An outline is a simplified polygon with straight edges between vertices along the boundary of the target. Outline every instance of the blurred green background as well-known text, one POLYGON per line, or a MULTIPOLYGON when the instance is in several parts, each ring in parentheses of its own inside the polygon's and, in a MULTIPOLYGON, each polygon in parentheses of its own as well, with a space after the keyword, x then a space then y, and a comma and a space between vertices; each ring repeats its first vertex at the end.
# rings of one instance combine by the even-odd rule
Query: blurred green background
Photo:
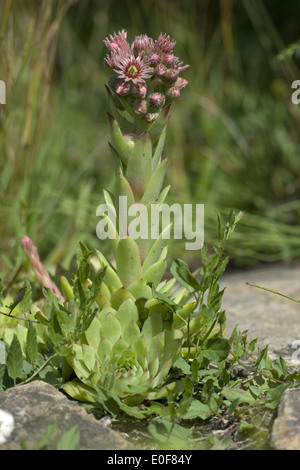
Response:
MULTIPOLYGON (((0 0, 0 79, 6 82, 6 105, 0 105, 0 271, 10 282, 24 266, 25 258, 21 249, 21 238, 25 234, 34 240, 47 267, 61 266, 67 270, 79 239, 93 249, 108 250, 107 245, 96 238, 96 207, 103 202, 102 189, 111 189, 114 178, 106 116, 107 98, 104 86, 109 74, 102 61, 106 53, 102 39, 123 28, 127 30, 129 42, 138 34, 147 34, 155 39, 163 31, 176 39, 175 55, 191 66, 182 74, 189 82, 180 99, 173 104, 165 149, 169 162, 166 183, 173 183, 168 202, 205 203, 205 239, 212 244, 217 234, 217 211, 224 215, 231 209, 246 211, 228 246, 232 267, 250 266, 278 261, 292 261, 300 256, 300 107, 291 102, 292 81, 300 78, 300 46, 287 47, 300 39, 300 3, 295 0, 285 2, 277 0, 150 0, 144 1, 122 0, 0 0)), ((178 256, 197 264, 200 253, 183 251, 183 244, 173 242, 170 256, 178 256)))

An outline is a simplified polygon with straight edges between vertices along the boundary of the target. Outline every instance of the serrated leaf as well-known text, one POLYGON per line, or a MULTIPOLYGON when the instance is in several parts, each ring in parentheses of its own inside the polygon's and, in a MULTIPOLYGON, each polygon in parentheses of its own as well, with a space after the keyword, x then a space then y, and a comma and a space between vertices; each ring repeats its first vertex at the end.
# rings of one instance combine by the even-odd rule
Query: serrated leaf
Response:
POLYGON ((22 351, 19 340, 18 339, 16 335, 14 334, 12 341, 8 349, 6 361, 7 369, 9 375, 14 381, 18 378, 22 376, 23 370, 23 362, 22 351))
POLYGON ((204 347, 201 352, 197 359, 198 360, 203 357, 210 361, 219 362, 226 359, 230 351, 230 342, 225 338, 209 338, 205 343, 204 347))
POLYGON ((170 269, 170 271, 180 284, 187 288, 190 292, 198 291, 200 287, 200 285, 195 276, 191 273, 187 263, 182 260, 177 258, 172 263, 170 269))
POLYGON ((7 307, 10 311, 11 313, 18 305, 20 311, 30 311, 32 304, 32 293, 31 286, 28 280, 26 280, 24 286, 20 289, 17 292, 12 303, 7 307))

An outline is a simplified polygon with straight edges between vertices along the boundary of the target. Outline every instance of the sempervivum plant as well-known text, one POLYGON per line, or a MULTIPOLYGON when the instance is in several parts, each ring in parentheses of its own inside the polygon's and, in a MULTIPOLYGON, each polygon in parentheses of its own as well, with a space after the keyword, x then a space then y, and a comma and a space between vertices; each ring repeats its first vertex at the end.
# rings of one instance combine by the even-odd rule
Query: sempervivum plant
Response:
MULTIPOLYGON (((115 163, 116 177, 114 192, 104 191, 106 213, 100 210, 101 219, 96 229, 99 239, 109 236, 114 257, 110 262, 100 251, 96 250, 97 270, 94 274, 91 265, 91 252, 81 244, 77 252, 78 270, 73 282, 61 277, 62 294, 58 291, 41 265, 36 248, 28 237, 23 238, 23 247, 39 280, 48 290, 45 305, 28 319, 28 323, 14 331, 19 335, 23 353, 27 359, 36 347, 47 356, 46 365, 52 363, 65 391, 72 397, 84 401, 96 401, 99 387, 103 387, 130 405, 148 399, 153 400, 164 396, 176 385, 169 377, 169 370, 181 354, 188 349, 190 355, 192 344, 198 345, 197 334, 211 315, 208 309, 194 313, 195 305, 201 305, 200 295, 192 302, 186 302, 191 292, 187 281, 192 282, 194 291, 203 288, 191 274, 184 270, 180 290, 173 290, 180 270, 173 270, 175 277, 167 281, 163 279, 167 266, 167 241, 170 227, 151 220, 152 208, 162 205, 170 187, 163 187, 167 161, 162 159, 163 150, 171 103, 188 83, 179 74, 186 68, 172 52, 176 42, 163 33, 156 41, 145 35, 137 36, 131 45, 127 41, 127 33, 122 31, 104 40, 108 50, 105 63, 113 72, 109 79, 108 93, 109 105, 108 119, 111 137, 111 148, 115 163), (130 224, 124 224, 124 199, 130 224), (26 348, 26 339, 35 346, 26 348), (32 326, 36 328, 35 337, 32 326)), ((14 328, 8 328, 5 334, 6 341, 12 342, 14 328)), ((215 286, 211 295, 217 292, 215 286)))
MULTIPOLYGON (((169 370, 180 354, 186 332, 186 318, 194 304, 180 306, 180 301, 184 298, 185 290, 169 295, 176 280, 162 281, 167 265, 166 259, 167 251, 165 232, 158 232, 155 238, 150 237, 151 222, 150 217, 151 206, 163 204, 170 187, 163 187, 167 161, 162 159, 162 155, 171 102, 188 83, 178 75, 186 68, 173 54, 174 41, 162 33, 156 41, 145 35, 137 36, 131 45, 127 41, 127 33, 122 31, 104 40, 108 50, 104 63, 114 71, 107 88, 109 100, 109 122, 112 154, 115 160, 116 178, 114 194, 104 191, 105 202, 110 209, 97 226, 97 235, 102 238, 101 228, 106 228, 104 235, 109 233, 115 262, 109 262, 100 251, 96 250, 97 256, 104 273, 102 283, 96 301, 101 309, 79 342, 74 345, 68 359, 79 380, 68 383, 63 389, 74 398, 92 401, 96 399, 96 385, 110 384, 110 390, 129 403, 149 399, 162 398, 175 384, 167 381, 169 370), (126 200, 126 208, 135 209, 130 217, 131 224, 122 227, 121 199, 126 200), (146 225, 149 231, 138 239, 132 236, 132 226, 136 229, 137 223, 146 225), (141 219, 142 208, 144 213, 141 219)), ((65 279, 62 284, 64 293, 67 285, 65 279)))

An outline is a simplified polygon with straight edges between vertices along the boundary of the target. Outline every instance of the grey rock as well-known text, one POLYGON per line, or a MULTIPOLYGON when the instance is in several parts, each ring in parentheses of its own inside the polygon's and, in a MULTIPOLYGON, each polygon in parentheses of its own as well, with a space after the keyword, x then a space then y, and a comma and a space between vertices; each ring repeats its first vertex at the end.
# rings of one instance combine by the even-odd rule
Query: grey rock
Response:
MULTIPOLYGON (((300 366, 300 304, 275 294, 247 285, 246 283, 254 284, 280 293, 296 299, 300 299, 300 263, 274 265, 256 269, 230 273, 223 276, 219 286, 226 287, 223 299, 222 307, 226 310, 226 315, 228 327, 227 335, 228 337, 236 324, 239 331, 247 331, 247 340, 257 339, 257 347, 263 348, 268 345, 269 356, 275 360, 279 355, 283 357, 290 370, 299 370, 300 366)), ((280 450, 300 450, 300 388, 298 389, 287 389, 283 394, 277 412, 277 416, 273 424, 270 439, 270 444, 273 449, 280 450)))
POLYGON ((278 450, 300 450, 300 389, 287 389, 282 395, 277 417, 274 422, 271 435, 271 448, 278 450))
POLYGON ((46 448, 54 451, 61 437, 74 426, 78 425, 79 439, 76 450, 115 450, 128 449, 129 445, 120 433, 112 430, 100 422, 92 415, 87 412, 82 406, 71 400, 51 385, 41 381, 35 381, 28 384, 17 386, 0 393, 0 450, 19 450, 24 448, 23 442, 27 449, 33 449, 46 433, 50 425, 56 425, 55 432, 46 448))
POLYGON ((254 284, 280 293, 296 299, 300 299, 300 263, 289 265, 277 265, 225 274, 221 279, 220 286, 226 288, 223 298, 222 306, 226 311, 226 315, 228 326, 228 336, 236 324, 239 331, 248 331, 247 336, 249 340, 258 339, 257 346, 261 348, 268 346, 270 357, 276 359, 280 354, 290 366, 300 366, 300 356, 297 352, 300 348, 300 304, 275 294, 247 285, 246 283, 254 284))

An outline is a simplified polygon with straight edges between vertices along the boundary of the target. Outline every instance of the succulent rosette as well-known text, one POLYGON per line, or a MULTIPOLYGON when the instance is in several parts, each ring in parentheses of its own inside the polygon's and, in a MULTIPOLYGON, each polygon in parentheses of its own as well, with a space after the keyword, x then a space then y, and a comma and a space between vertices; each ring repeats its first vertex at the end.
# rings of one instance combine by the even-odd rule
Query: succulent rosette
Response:
POLYGON ((137 308, 132 300, 125 300, 117 311, 109 307, 104 308, 85 333, 84 344, 77 344, 72 347, 70 363, 79 380, 68 382, 63 389, 74 398, 90 402, 97 401, 97 393, 96 389, 99 385, 107 387, 113 393, 124 400, 127 405, 135 405, 145 400, 154 400, 164 397, 168 390, 175 388, 176 382, 166 382, 167 376, 174 361, 179 357, 182 343, 182 331, 174 329, 167 331, 163 328, 162 316, 158 313, 148 317, 141 328, 137 308))

